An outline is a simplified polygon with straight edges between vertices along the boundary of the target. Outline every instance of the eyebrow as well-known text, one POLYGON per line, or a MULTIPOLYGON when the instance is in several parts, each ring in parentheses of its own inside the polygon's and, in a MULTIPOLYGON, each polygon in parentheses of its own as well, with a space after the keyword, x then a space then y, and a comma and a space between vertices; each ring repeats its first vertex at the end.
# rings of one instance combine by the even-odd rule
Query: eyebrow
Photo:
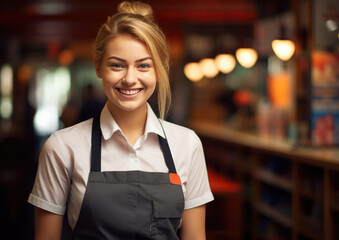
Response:
MULTIPOLYGON (((107 59, 115 59, 122 62, 127 62, 127 61, 121 58, 114 56, 112 56, 107 59)), ((154 60, 150 57, 144 57, 146 58, 142 58, 135 61, 137 64, 137 62, 141 62, 149 59, 152 60, 154 60)))

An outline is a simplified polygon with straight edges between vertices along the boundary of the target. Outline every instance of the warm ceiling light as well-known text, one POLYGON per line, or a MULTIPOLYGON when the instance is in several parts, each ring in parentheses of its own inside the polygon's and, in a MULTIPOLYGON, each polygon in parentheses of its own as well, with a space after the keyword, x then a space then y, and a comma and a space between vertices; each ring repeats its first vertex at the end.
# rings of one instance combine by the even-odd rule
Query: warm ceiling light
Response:
POLYGON ((216 56, 215 61, 216 65, 221 72, 225 74, 229 73, 235 68, 236 62, 236 61, 233 55, 229 54, 220 54, 216 56))
POLYGON ((247 68, 251 68, 256 62, 258 57, 257 53, 254 49, 250 48, 240 48, 236 50, 236 57, 239 62, 243 67, 247 68))
POLYGON ((204 58, 206 59, 202 59, 199 63, 199 66, 201 71, 203 75, 209 78, 213 78, 217 75, 219 71, 214 60, 215 59, 209 58, 204 58))
POLYGON ((281 60, 286 61, 290 59, 294 53, 295 49, 295 45, 294 45, 293 41, 289 40, 273 40, 272 43, 272 47, 274 52, 281 60))
POLYGON ((192 63, 187 63, 184 68, 184 73, 187 78, 192 81, 198 81, 202 79, 203 77, 203 75, 200 70, 199 64, 195 62, 190 62, 192 63))

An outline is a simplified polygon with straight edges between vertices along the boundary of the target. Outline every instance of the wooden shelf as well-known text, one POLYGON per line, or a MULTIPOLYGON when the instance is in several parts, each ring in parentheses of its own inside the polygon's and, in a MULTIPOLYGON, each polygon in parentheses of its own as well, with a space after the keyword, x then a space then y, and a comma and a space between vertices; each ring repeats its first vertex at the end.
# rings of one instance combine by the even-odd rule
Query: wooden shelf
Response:
POLYGON ((253 132, 240 131, 229 128, 227 124, 217 124, 213 122, 195 122, 193 121, 189 123, 189 127, 196 131, 200 135, 212 138, 234 144, 258 150, 267 151, 280 154, 293 159, 294 161, 307 160, 307 163, 312 162, 315 164, 322 166, 331 166, 339 169, 339 148, 320 148, 298 147, 286 140, 280 139, 280 140, 262 137, 253 132))
POLYGON ((290 191, 292 190, 292 184, 290 180, 278 176, 273 173, 263 169, 259 169, 255 172, 255 176, 260 180, 268 184, 273 185, 277 187, 281 188, 285 190, 290 191))
POLYGON ((316 235, 312 234, 308 231, 306 231, 301 228, 300 230, 300 234, 310 239, 311 240, 323 240, 323 239, 320 235, 316 235))
POLYGON ((267 216, 273 219, 277 222, 288 228, 291 228, 292 226, 292 220, 288 217, 284 215, 278 211, 267 205, 262 203, 258 203, 256 207, 258 211, 267 216))
POLYGON ((313 240, 321 240, 323 239, 322 232, 322 221, 315 222, 309 217, 308 216, 300 215, 299 217, 300 233, 305 236, 313 240))
MULTIPOLYGON (((337 240, 338 233, 337 228, 339 224, 339 205, 336 200, 339 196, 337 184, 339 180, 339 149, 331 148, 302 148, 296 147, 285 141, 265 139, 253 134, 230 129, 225 125, 198 123, 191 125, 200 137, 215 138, 218 142, 223 154, 216 155, 211 153, 214 157, 211 162, 223 166, 225 170, 221 170, 223 174, 231 174, 238 177, 237 181, 250 188, 250 194, 243 194, 243 206, 249 208, 248 213, 243 220, 252 219, 245 230, 251 233, 250 239, 261 239, 270 238, 270 236, 262 236, 263 225, 259 222, 260 218, 291 233, 290 240, 308 239, 313 240, 337 240), (230 156, 236 152, 236 161, 224 161, 230 156), (271 207, 279 204, 280 208, 271 207), (313 209, 315 203, 317 208, 313 209)), ((212 146, 205 148, 215 152, 213 142, 209 142, 212 146)), ((207 165, 210 160, 206 157, 207 165)))

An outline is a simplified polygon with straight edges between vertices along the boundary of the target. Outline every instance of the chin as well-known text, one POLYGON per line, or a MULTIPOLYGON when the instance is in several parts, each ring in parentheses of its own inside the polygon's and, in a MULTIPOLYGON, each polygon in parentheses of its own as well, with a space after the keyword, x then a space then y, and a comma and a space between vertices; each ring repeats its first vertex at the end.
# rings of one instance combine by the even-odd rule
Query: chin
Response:
POLYGON ((122 104, 116 105, 120 110, 128 112, 133 112, 138 110, 141 109, 141 108, 146 106, 146 101, 145 103, 139 104, 122 104))

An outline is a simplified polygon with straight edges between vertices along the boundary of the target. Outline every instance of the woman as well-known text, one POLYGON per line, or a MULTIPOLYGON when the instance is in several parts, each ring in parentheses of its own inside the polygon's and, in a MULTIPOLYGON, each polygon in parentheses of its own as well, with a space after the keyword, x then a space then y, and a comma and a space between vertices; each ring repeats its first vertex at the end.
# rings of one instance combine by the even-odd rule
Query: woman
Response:
POLYGON ((147 102, 157 88, 160 117, 164 119, 170 100, 170 93, 168 76, 169 62, 165 37, 153 20, 153 12, 149 5, 138 2, 124 2, 119 5, 117 14, 107 20, 99 30, 95 44, 95 67, 98 77, 102 79, 104 90, 108 100, 100 115, 71 127, 53 133, 44 145, 39 158, 39 166, 34 186, 28 201, 36 207, 36 239, 61 239, 62 224, 67 204, 67 213, 73 239, 179 239, 178 232, 180 227, 180 239, 205 239, 205 204, 213 199, 209 185, 201 142, 194 132, 186 128, 158 119, 147 102))

